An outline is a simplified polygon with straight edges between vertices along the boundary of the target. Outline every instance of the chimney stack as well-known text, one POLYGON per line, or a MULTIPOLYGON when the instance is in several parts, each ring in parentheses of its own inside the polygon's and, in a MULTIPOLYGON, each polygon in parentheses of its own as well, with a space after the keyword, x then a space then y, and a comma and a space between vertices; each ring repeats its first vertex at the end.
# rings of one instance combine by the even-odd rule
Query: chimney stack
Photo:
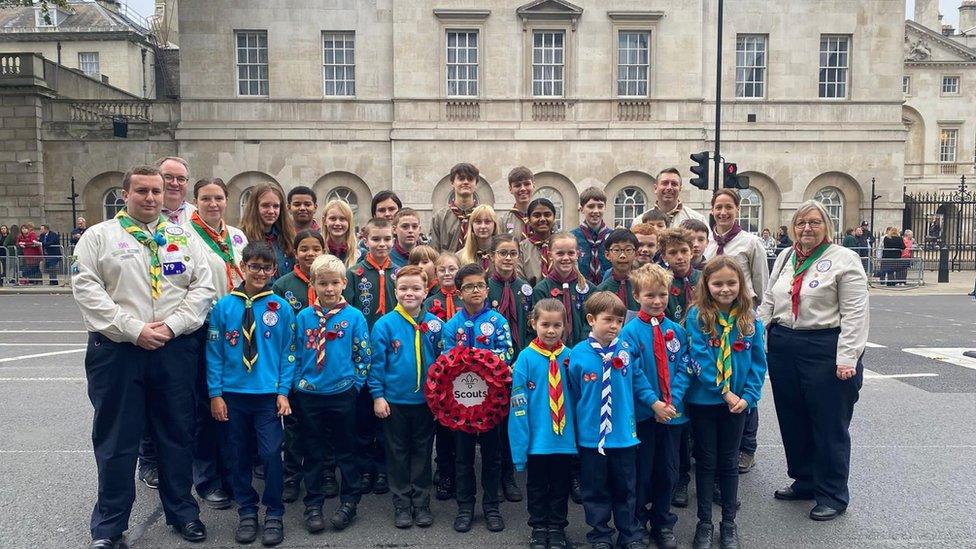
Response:
POLYGON ((914 21, 919 24, 933 31, 940 32, 942 28, 939 15, 939 0, 915 0, 915 6, 914 21))
POLYGON ((959 29, 960 33, 970 35, 976 35, 976 0, 964 0, 959 7, 959 29))

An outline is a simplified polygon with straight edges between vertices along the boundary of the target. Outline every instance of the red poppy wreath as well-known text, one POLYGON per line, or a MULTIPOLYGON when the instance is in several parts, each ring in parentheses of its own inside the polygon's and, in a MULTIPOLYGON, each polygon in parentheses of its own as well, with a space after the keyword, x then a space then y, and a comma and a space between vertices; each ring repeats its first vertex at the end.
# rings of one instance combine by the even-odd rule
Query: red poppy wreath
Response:
POLYGON ((440 357, 430 366, 424 392, 428 405, 436 420, 442 425, 452 430, 475 434, 486 432, 500 423, 507 416, 509 405, 509 389, 511 382, 511 374, 508 366, 497 356, 488 350, 463 347, 456 347, 440 357), (455 381, 469 373, 481 378, 487 386, 487 392, 480 404, 467 406, 457 401, 460 394, 455 387, 455 381))

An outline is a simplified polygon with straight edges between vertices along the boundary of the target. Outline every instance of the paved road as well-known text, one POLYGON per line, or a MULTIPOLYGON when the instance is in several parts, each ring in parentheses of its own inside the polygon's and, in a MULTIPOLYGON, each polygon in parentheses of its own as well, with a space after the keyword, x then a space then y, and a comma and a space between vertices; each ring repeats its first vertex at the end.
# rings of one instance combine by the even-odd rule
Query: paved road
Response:
MULTIPOLYGON (((871 346, 865 360, 868 372, 853 425, 852 504, 846 515, 827 525, 806 519, 810 504, 777 502, 770 495, 785 482, 785 463, 768 387, 763 401, 758 462, 754 471, 742 477, 740 492, 743 504, 738 521, 744 547, 976 547, 976 522, 971 511, 976 485, 976 360, 955 356, 960 348, 976 347, 976 303, 963 296, 873 296, 871 346)), ((96 487, 90 438, 91 406, 87 399, 83 365, 84 332, 71 296, 0 296, 0 531, 0 548, 84 548, 89 540, 88 521, 96 487)), ((451 502, 434 504, 435 524, 431 529, 399 531, 392 527, 390 496, 365 497, 357 522, 347 532, 310 536, 301 527, 301 504, 287 507, 285 547, 524 547, 528 535, 524 502, 502 504, 509 529, 495 535, 486 531, 480 518, 470 534, 457 534, 450 529, 455 508, 451 502)), ((139 484, 129 534, 133 547, 191 547, 164 525, 156 493, 139 484)), ((210 531, 209 541, 196 547, 231 547, 237 513, 204 509, 202 516, 210 531)), ((691 510, 679 510, 678 535, 683 547, 689 547, 696 518, 691 510)), ((568 534, 578 544, 584 540, 585 526, 580 506, 572 506, 568 534)))

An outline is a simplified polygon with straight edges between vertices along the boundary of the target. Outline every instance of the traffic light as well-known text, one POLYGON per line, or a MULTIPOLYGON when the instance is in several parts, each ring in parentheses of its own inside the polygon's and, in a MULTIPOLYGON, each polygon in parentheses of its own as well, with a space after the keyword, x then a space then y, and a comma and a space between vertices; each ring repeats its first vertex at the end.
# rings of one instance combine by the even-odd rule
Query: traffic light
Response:
POLYGON ((737 175, 737 165, 734 163, 726 163, 724 167, 724 179, 723 186, 724 188, 745 189, 749 188, 749 177, 737 175))
POLYGON ((709 154, 707 150, 699 153, 690 155, 690 159, 697 164, 689 169, 696 177, 690 179, 689 182, 691 185, 703 190, 707 190, 709 186, 708 175, 708 162, 709 154))

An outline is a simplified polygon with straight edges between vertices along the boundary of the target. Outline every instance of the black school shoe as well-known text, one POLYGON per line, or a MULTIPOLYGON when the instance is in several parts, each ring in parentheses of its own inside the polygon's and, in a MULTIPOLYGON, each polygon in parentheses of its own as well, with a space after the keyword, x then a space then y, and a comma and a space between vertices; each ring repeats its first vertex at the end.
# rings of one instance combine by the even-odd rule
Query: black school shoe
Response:
POLYGON ((453 524, 453 529, 458 532, 462 533, 470 531, 472 527, 473 517, 473 510, 466 508, 459 508, 458 512, 453 524))
POLYGON ((256 515, 248 515, 240 518, 239 524, 235 533, 235 540, 241 544, 249 544, 256 540, 258 532, 258 520, 256 515))
POLYGON ((822 504, 818 504, 811 510, 809 515, 812 520, 819 521, 829 521, 834 519, 846 512, 846 508, 840 509, 836 509, 822 504))
POLYGON ((676 538, 671 527, 663 527, 659 528, 653 528, 651 531, 651 537, 652 539, 659 549, 677 549, 678 546, 676 538))
POLYGON ((549 549, 548 532, 545 528, 537 527, 532 529, 529 542, 529 549, 549 549))
POLYGON ((321 507, 306 507, 304 514, 304 521, 306 529, 309 533, 315 534, 323 531, 326 527, 321 507))
POLYGON ((205 541, 207 537, 207 533, 205 525, 198 519, 179 525, 173 525, 174 529, 181 535, 184 540, 195 543, 205 541))
POLYGON ((714 525, 710 522, 699 521, 696 527, 696 530, 692 545, 693 549, 711 549, 714 532, 714 525))
POLYGON ((404 529, 412 527, 414 523, 414 520, 410 508, 404 507, 399 507, 394 509, 394 526, 400 529, 404 529))
POLYGON ((791 486, 786 486, 786 487, 779 489, 774 492, 774 498, 776 499, 788 501, 813 500, 814 496, 813 492, 805 492, 797 491, 791 486))
POLYGON ((282 495, 282 501, 285 503, 291 503, 296 501, 300 494, 301 488, 299 482, 289 481, 284 483, 282 495))
POLYGON ((445 500, 454 499, 456 496, 456 489, 454 479, 443 474, 436 488, 436 498, 439 500, 445 500))
POLYGON ((330 499, 337 497, 340 491, 339 485, 335 473, 331 474, 327 474, 324 478, 322 491, 325 498, 330 499))
POLYGON ((523 500, 523 493, 518 486, 513 473, 503 475, 502 486, 502 492, 505 499, 510 502, 518 502, 523 500))
POLYGON ((568 544, 565 532, 562 528, 550 528, 548 531, 548 549, 567 549, 568 544))
POLYGON ((373 487, 373 493, 377 495, 382 495, 388 493, 390 489, 389 488, 388 478, 387 474, 383 473, 378 473, 375 478, 375 481, 373 487))
POLYGON ((120 535, 110 538, 93 539, 87 549, 128 549, 127 541, 123 535, 120 535))
POLYGON ((283 542, 283 522, 281 517, 268 517, 265 519, 262 537, 262 545, 267 546, 274 546, 283 542))
POLYGON ((414 525, 423 528, 430 527, 433 523, 433 516, 429 506, 423 506, 414 508, 413 519, 414 525))
POLYGON ((357 505, 353 503, 348 502, 342 503, 329 520, 335 531, 342 531, 350 525, 356 516, 357 512, 357 505))
POLYGON ((374 476, 370 473, 362 473, 360 479, 360 484, 361 488, 360 492, 362 495, 366 495, 372 493, 373 489, 374 476))
POLYGON ((678 484, 676 487, 672 496, 672 506, 678 508, 687 508, 689 504, 689 499, 688 484, 678 484))
POLYGON ((156 467, 147 467, 139 472, 139 480, 143 482, 150 489, 158 490, 159 483, 158 468, 156 467))
POLYGON ((571 476, 570 496, 572 501, 576 504, 582 504, 581 487, 581 482, 579 476, 571 476))
POLYGON ((738 549, 740 548, 736 525, 733 521, 721 521, 720 526, 720 549, 738 549))
POLYGON ((499 509, 496 507, 490 507, 483 510, 487 529, 491 532, 500 532, 504 530, 505 526, 504 520, 500 513, 499 509))

